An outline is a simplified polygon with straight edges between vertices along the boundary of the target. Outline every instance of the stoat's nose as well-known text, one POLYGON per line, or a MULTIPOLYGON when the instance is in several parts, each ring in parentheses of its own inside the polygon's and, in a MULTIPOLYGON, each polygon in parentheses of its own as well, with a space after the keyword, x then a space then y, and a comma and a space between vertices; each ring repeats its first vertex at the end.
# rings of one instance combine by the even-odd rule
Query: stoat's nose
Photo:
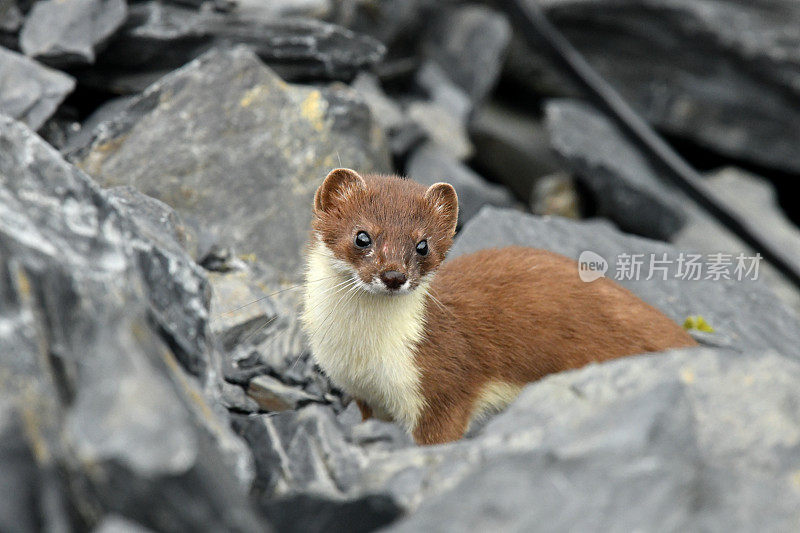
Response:
POLYGON ((388 289, 393 290, 397 290, 406 282, 407 278, 405 274, 401 272, 397 271, 390 270, 380 274, 380 279, 388 289))

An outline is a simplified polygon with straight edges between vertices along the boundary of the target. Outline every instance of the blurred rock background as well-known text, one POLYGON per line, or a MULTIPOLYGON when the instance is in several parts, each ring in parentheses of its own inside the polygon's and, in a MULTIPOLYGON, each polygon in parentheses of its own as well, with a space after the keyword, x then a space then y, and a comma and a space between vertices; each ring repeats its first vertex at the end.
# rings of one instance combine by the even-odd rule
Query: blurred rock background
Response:
MULTIPOLYGON (((457 188, 461 204, 460 230, 452 255, 512 243, 546 248, 573 257, 589 249, 610 260, 619 254, 756 253, 667 180, 663 169, 567 79, 560 64, 527 44, 501 2, 418 0, 0 0, 0 531, 369 531, 384 527, 403 531, 524 530, 795 530, 800 522, 800 292, 774 268, 762 263, 760 281, 654 279, 623 284, 682 324, 690 314, 704 317, 715 332, 696 333, 704 348, 630 358, 550 377, 527 387, 516 403, 456 444, 419 449, 396 426, 372 420, 361 424, 356 407, 316 369, 297 322, 298 290, 314 190, 333 167, 406 174, 423 183, 447 180, 457 188)), ((546 14, 598 72, 700 172, 718 202, 800 263, 800 206, 794 190, 800 166, 800 4, 793 0, 537 0, 546 14)))

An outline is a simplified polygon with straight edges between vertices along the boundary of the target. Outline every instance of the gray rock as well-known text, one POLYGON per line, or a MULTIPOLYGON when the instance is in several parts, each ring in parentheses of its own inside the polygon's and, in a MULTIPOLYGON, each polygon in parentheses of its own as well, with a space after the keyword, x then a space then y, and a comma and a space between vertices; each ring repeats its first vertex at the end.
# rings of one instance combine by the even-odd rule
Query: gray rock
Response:
MULTIPOLYGON (((593 195, 598 213, 612 220, 623 229, 646 236, 668 240, 680 249, 700 252, 756 255, 752 249, 698 206, 682 191, 668 181, 660 172, 620 131, 616 125, 592 107, 576 101, 552 101, 547 104, 547 121, 554 149, 593 195)), ((744 182, 714 185, 711 180, 706 186, 707 192, 756 230, 779 247, 793 248, 794 241, 786 237, 792 233, 792 224, 786 220, 776 202, 763 187, 747 188, 744 182)), ((762 269, 764 281, 791 307, 800 310, 800 294, 794 286, 766 262, 762 269)))
POLYGON ((274 282, 297 283, 301 274, 301 254, 310 222, 310 206, 315 189, 330 169, 341 164, 365 171, 390 169, 383 137, 374 127, 368 109, 352 90, 339 86, 320 89, 287 85, 245 47, 224 51, 214 50, 158 82, 130 104, 120 116, 100 128, 92 144, 74 154, 72 159, 104 185, 129 185, 172 206, 191 227, 201 227, 241 254, 254 254, 273 270, 268 277, 274 282))
POLYGON ((233 350, 247 344, 251 345, 258 342, 261 338, 252 338, 260 334, 268 335, 280 325, 280 313, 275 301, 258 288, 258 282, 252 270, 243 262, 239 268, 226 272, 209 272, 208 277, 212 289, 211 312, 211 331, 221 349, 226 352, 233 350))
POLYGON ((510 207, 514 205, 514 198, 508 190, 501 186, 488 182, 446 151, 433 145, 424 145, 413 152, 407 164, 406 174, 416 181, 426 185, 430 185, 437 182, 447 182, 454 186, 458 195, 459 203, 459 219, 462 224, 471 219, 485 205, 491 205, 501 207, 510 207))
POLYGON ((775 188, 763 178, 738 168, 730 167, 712 173, 706 183, 714 193, 717 199, 733 212, 737 214, 757 229, 776 246, 785 250, 800 265, 800 229, 788 219, 779 204, 775 188))
POLYGON ((378 420, 373 418, 360 423, 362 418, 355 402, 350 402, 358 415, 354 422, 343 416, 347 411, 340 413, 340 420, 347 430, 347 434, 352 442, 371 452, 388 452, 416 446, 413 439, 407 432, 398 425, 378 420))
POLYGON ((125 0, 48 0, 36 2, 26 19, 20 35, 20 47, 25 54, 53 66, 64 67, 94 63, 96 54, 105 44, 114 32, 121 27, 127 16, 127 5, 125 0))
POLYGON ((475 147, 474 161, 484 174, 505 185, 523 202, 529 203, 532 189, 539 178, 553 174, 561 169, 552 152, 549 137, 540 120, 514 109, 492 102, 478 109, 469 124, 469 135, 475 147))
POLYGON ((18 50, 17 35, 13 33, 6 32, 0 29, 0 48, 11 50, 18 50))
MULTIPOLYGON (((717 202, 736 215, 775 247, 783 250, 789 260, 800 261, 798 254, 792 254, 798 245, 798 231, 795 225, 786 218, 775 197, 775 190, 760 178, 739 169, 729 168, 712 173, 704 183, 706 190, 714 196, 717 202)), ((732 233, 687 201, 684 208, 688 215, 688 222, 671 240, 675 246, 685 249, 708 251, 742 252, 752 256, 757 253, 732 233)), ((766 261, 761 268, 764 281, 777 296, 800 316, 800 290, 766 261)))
POLYGON ((63 154, 68 154, 90 143, 93 137, 94 130, 101 124, 114 118, 122 112, 131 102, 134 97, 130 96, 125 96, 111 99, 105 102, 94 110, 86 119, 79 123, 79 127, 76 131, 72 131, 67 135, 62 147, 59 148, 63 154))
POLYGON ((8 0, 0 4, 0 32, 9 33, 15 33, 20 29, 24 21, 24 17, 16 2, 13 0, 8 0))
POLYGON ((253 449, 257 474, 254 489, 264 496, 273 497, 282 497, 305 493, 310 493, 331 498, 343 499, 357 484, 358 477, 364 464, 364 452, 346 438, 344 429, 337 420, 331 407, 313 404, 299 410, 274 413, 263 415, 233 416, 234 427, 253 449))
MULTIPOLYGON (((430 9, 440 3, 435 0, 383 0, 379 2, 365 2, 361 0, 337 0, 334 4, 334 9, 331 17, 331 21, 360 33, 372 36, 391 48, 406 49, 414 49, 419 43, 419 37, 427 22, 430 9)), ((290 4, 294 1, 302 2, 302 0, 287 0, 290 4)))
POLYGON ((43 66, 20 54, 0 47, 0 72, 4 73, 0 79, 0 113, 22 121, 34 129, 39 129, 54 112, 67 95, 73 91, 76 82, 70 76, 43 66))
POLYGON ((24 17, 19 7, 15 1, 11 0, 6 0, 0 4, 0 46, 12 49, 18 49, 18 41, 17 34, 24 21, 24 17))
POLYGON ((377 76, 368 72, 362 72, 351 82, 351 87, 359 93, 370 108, 375 120, 381 127, 386 132, 403 127, 404 123, 408 121, 400 104, 396 102, 385 93, 377 76))
POLYGON ((130 244, 145 280, 152 313, 174 341, 177 356, 185 368, 194 375, 205 377, 209 371, 207 328, 210 295, 208 283, 204 275, 186 251, 187 239, 191 238, 181 220, 172 209, 160 201, 145 195, 130 187, 117 187, 109 191, 108 202, 120 211, 131 223, 138 239, 132 240, 130 244))
POLYGON ((428 95, 427 99, 414 98, 406 104, 407 115, 418 124, 426 134, 430 141, 444 148, 457 158, 463 160, 471 156, 474 151, 467 132, 468 117, 472 110, 472 103, 466 92, 450 80, 442 67, 431 61, 426 61, 417 73, 417 83, 428 95))
POLYGON ((307 343, 301 331, 297 310, 298 295, 303 285, 299 283, 286 286, 271 293, 265 293, 263 283, 259 280, 264 277, 260 264, 239 260, 229 262, 234 268, 229 271, 209 273, 209 280, 212 288, 211 329, 222 357, 223 374, 227 381, 246 387, 254 377, 270 374, 278 376, 298 391, 305 390, 318 401, 331 387, 315 369, 309 355, 307 343))
MULTIPOLYGON (((0 527, 3 531, 36 532, 48 527, 65 531, 73 529, 65 509, 65 488, 49 460, 49 448, 38 446, 40 453, 37 457, 35 446, 21 437, 26 431, 25 414, 13 411, 13 398, 5 390, 0 393, 0 467, 4 473, 0 481, 0 527)), ((30 419, 43 412, 41 404, 31 406, 27 415, 30 419)), ((17 357, 29 364, 31 352, 17 352, 17 357)), ((9 348, 13 345, 0 336, 0 349, 9 348)), ((28 392, 33 392, 35 378, 28 381, 28 392)), ((10 318, 12 313, 2 312, 0 318, 10 318)), ((19 350, 20 345, 13 346, 19 350)))
POLYGON ((380 60, 386 50, 379 42, 335 25, 312 19, 256 19, 233 12, 222 13, 205 10, 197 11, 173 5, 164 5, 157 1, 132 5, 128 21, 99 57, 95 68, 79 74, 81 80, 88 84, 121 92, 132 93, 141 91, 158 78, 190 61, 214 46, 248 45, 285 80, 351 80, 359 70, 368 68, 380 60))
POLYGON ((220 396, 222 405, 230 411, 238 413, 258 413, 261 409, 257 402, 248 396, 245 391, 241 386, 222 381, 220 396))
MULTIPOLYGON (((796 430, 798 415, 791 405, 797 401, 793 380, 800 376, 798 363, 768 352, 743 356, 723 351, 690 350, 625 359, 553 376, 528 387, 514 405, 496 419, 472 443, 464 443, 460 449, 441 447, 417 451, 417 460, 451 465, 460 459, 462 463, 446 472, 428 473, 425 487, 429 490, 417 512, 391 530, 397 531, 530 530, 553 531, 576 530, 632 531, 787 529, 800 518, 796 465, 800 454, 800 435, 796 430), (441 490, 443 477, 452 488, 441 490)), ((409 456, 400 462, 410 465, 409 456)))
POLYGON ((673 187, 664 183, 645 156, 633 147, 612 122, 589 105, 573 100, 557 100, 546 103, 546 123, 553 149, 572 169, 579 180, 593 193, 598 215, 611 219, 623 230, 656 239, 668 240, 682 227, 686 219, 684 204, 673 187))
POLYGON ((460 233, 449 256, 454 257, 491 246, 521 245, 547 249, 577 260, 583 251, 594 251, 609 263, 608 278, 621 274, 622 254, 644 254, 640 280, 621 279, 620 283, 679 323, 683 323, 688 316, 701 315, 715 328, 714 341, 745 351, 771 348, 787 356, 800 357, 800 335, 797 316, 787 307, 762 283, 743 276, 743 280, 731 279, 705 279, 709 271, 703 270, 700 280, 686 280, 676 277, 680 251, 669 244, 622 234, 603 222, 578 222, 557 218, 541 218, 512 211, 485 207, 460 233), (665 253, 670 263, 665 281, 659 271, 652 280, 646 281, 651 253, 659 261, 665 253))
MULTIPOLYGON (((642 2, 638 0, 546 0, 539 3, 549 17, 601 75, 613 85, 629 103, 649 121, 668 133, 686 138, 728 156, 796 173, 800 169, 795 140, 800 138, 800 110, 794 103, 800 94, 800 38, 796 30, 800 20, 800 5, 793 0, 754 0, 750 2, 721 2, 714 0, 666 0, 658 2, 642 2)), ((572 92, 557 70, 536 51, 525 46, 513 45, 508 72, 534 91, 561 95, 572 92)))
POLYGON ((266 295, 263 289, 261 264, 234 259, 228 263, 234 268, 226 272, 211 272, 209 277, 213 291, 211 318, 211 330, 214 334, 221 354, 224 379, 237 385, 234 390, 223 383, 221 402, 236 412, 277 411, 296 408, 311 402, 320 402, 332 405, 335 412, 343 410, 341 396, 315 366, 298 319, 297 298, 303 284, 290 285, 266 295), (244 399, 239 392, 245 389, 249 395, 244 399))
POLYGON ((147 533, 153 531, 143 527, 120 516, 111 515, 106 517, 93 529, 93 533, 147 533))
POLYGON ((254 18, 262 20, 272 18, 310 17, 327 21, 333 14, 334 8, 334 0, 273 0, 267 3, 260 0, 236 0, 235 11, 241 18, 254 18))
POLYGON ((271 500, 266 498, 262 503, 262 509, 278 531, 292 533, 324 533, 340 531, 350 533, 371 532, 389 524, 403 512, 390 497, 383 495, 371 495, 351 500, 343 500, 327 499, 312 495, 299 495, 294 497, 271 500))
POLYGON ((212 9, 216 11, 225 12, 235 9, 239 6, 241 0, 163 0, 165 3, 191 7, 197 9, 212 9))
POLYGON ((265 374, 270 370, 267 364, 262 358, 262 354, 257 350, 252 348, 248 350, 238 350, 226 355, 223 360, 223 374, 226 381, 230 383, 245 386, 256 376, 265 374))
POLYGON ((391 153, 398 158, 405 158, 412 149, 423 142, 426 137, 424 130, 408 116, 400 104, 389 97, 383 90, 378 79, 374 74, 362 72, 356 78, 351 85, 367 103, 374 118, 385 134, 391 153))
POLYGON ((292 410, 309 403, 322 402, 322 398, 311 395, 296 387, 292 387, 271 376, 263 375, 254 378, 249 383, 247 391, 248 396, 254 400, 263 411, 270 412, 292 410))
POLYGON ((481 102, 486 98, 498 80, 504 60, 505 52, 511 36, 511 29, 506 17, 484 6, 466 5, 443 10, 427 30, 427 38, 423 44, 423 53, 442 67, 447 73, 450 79, 465 91, 473 102, 481 102))
POLYGON ((66 146, 68 137, 76 134, 80 129, 80 122, 74 119, 77 117, 73 113, 75 108, 67 105, 61 108, 37 130, 38 134, 52 146, 61 151, 66 146))
MULTIPOLYGON (((143 194, 130 186, 120 186, 106 190, 110 200, 113 205, 128 215, 134 223, 140 235, 146 237, 173 254, 185 259, 185 254, 190 253, 196 246, 195 239, 181 219, 172 208, 158 200, 143 194)), ((202 272, 191 263, 180 266, 196 272, 202 272)), ((200 307, 209 307, 205 303, 200 307)))
MULTIPOLYGON (((95 524, 105 514, 119 514, 154 530, 186 529, 264 530, 244 493, 252 477, 252 458, 242 442, 231 433, 215 406, 206 402, 198 382, 181 367, 175 352, 203 339, 199 326, 194 332, 200 340, 185 339, 183 327, 204 318, 201 278, 171 240, 169 231, 152 240, 163 220, 151 221, 149 226, 130 214, 137 211, 133 202, 120 203, 120 194, 113 199, 22 124, 0 116, 0 307, 0 322, 11 326, 0 329, 0 463, 19 463, 16 473, 28 471, 28 480, 13 479, 22 512, 46 524, 95 524), (35 468, 26 458, 35 457, 35 468)), ((208 364, 207 373, 213 379, 214 364, 208 364)), ((209 357, 207 346, 198 358, 209 357)))

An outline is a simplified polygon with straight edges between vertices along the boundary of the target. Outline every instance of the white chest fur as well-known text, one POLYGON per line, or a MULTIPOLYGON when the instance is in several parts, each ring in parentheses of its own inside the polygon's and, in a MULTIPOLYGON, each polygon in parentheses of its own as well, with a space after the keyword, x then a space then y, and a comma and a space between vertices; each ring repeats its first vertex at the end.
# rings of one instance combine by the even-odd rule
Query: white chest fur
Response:
POLYGON ((316 243, 308 256, 305 299, 302 319, 316 361, 337 386, 369 404, 376 416, 393 419, 410 430, 415 426, 424 402, 420 389, 420 374, 414 362, 414 349, 424 334, 424 316, 426 287, 420 287, 411 293, 402 295, 389 295, 375 294, 355 288, 348 282, 355 273, 350 266, 339 260, 321 243, 316 243))

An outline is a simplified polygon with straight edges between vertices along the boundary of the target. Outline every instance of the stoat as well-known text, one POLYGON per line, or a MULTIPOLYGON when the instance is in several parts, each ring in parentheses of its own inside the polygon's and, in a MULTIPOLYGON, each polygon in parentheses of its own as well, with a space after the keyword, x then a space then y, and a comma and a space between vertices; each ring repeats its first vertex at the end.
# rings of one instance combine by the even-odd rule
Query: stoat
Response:
POLYGON ((308 254, 302 321, 316 362, 335 384, 356 398, 364 419, 373 416, 402 424, 420 444, 443 443, 461 438, 472 421, 490 411, 501 409, 513 400, 524 385, 552 373, 618 357, 697 344, 679 325, 608 278, 589 283, 580 282, 576 262, 552 252, 523 247, 492 248, 443 262, 455 235, 458 211, 457 193, 449 184, 439 183, 426 187, 407 179, 391 176, 363 175, 348 169, 336 169, 329 174, 316 192, 313 204, 312 238, 308 254))

